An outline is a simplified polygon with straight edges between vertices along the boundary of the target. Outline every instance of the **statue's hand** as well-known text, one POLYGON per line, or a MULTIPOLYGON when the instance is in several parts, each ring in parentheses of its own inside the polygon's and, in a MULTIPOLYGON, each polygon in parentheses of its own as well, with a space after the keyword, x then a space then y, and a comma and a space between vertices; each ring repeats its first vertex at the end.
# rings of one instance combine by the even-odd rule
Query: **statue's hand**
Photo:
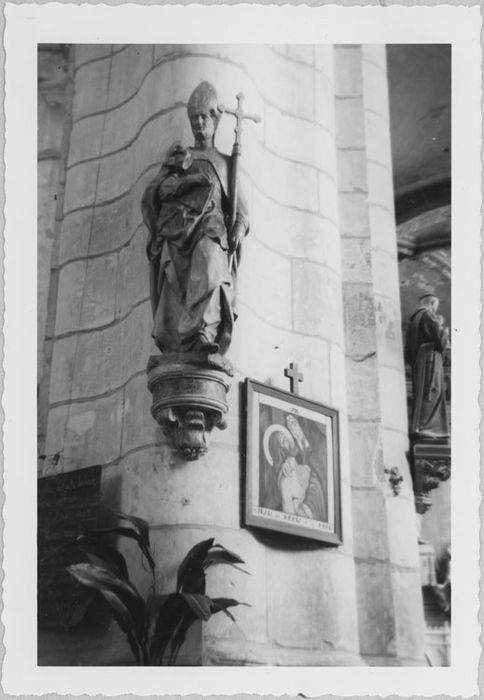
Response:
POLYGON ((185 191, 189 190, 200 185, 206 185, 208 181, 206 175, 199 173, 189 174, 180 179, 181 181, 179 187, 180 190, 185 191))
POLYGON ((229 238, 229 252, 232 253, 236 250, 242 242, 245 236, 246 231, 245 226, 241 223, 236 221, 230 233, 229 238))
POLYGON ((295 462, 294 458, 289 458, 284 461, 284 462, 281 467, 281 475, 285 477, 290 477, 293 475, 295 468, 295 462))

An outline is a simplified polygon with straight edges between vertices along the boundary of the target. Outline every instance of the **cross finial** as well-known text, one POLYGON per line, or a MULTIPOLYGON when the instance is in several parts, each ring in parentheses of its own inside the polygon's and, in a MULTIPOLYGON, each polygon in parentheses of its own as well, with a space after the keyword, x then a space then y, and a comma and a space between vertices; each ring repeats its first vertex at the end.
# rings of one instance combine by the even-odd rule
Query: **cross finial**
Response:
POLYGON ((295 394, 299 393, 298 383, 303 383, 304 375, 298 371, 297 363, 290 362, 289 367, 284 370, 284 375, 290 379, 290 391, 295 394))
POLYGON ((222 104, 218 106, 218 110, 222 113, 227 113, 232 115, 236 118, 235 135, 235 145, 240 145, 241 140, 243 120, 248 119, 257 123, 261 121, 261 117, 257 115, 246 114, 243 110, 244 93, 240 92, 236 95, 237 107, 233 109, 228 108, 222 104))

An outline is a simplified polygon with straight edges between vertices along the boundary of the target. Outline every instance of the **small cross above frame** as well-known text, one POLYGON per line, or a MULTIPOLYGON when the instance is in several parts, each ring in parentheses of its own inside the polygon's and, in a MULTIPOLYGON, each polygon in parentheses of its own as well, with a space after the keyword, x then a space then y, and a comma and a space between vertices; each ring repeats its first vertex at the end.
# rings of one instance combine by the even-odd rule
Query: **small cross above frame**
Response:
POLYGON ((297 363, 290 362, 289 367, 284 370, 284 375, 289 378, 290 382, 290 391, 295 394, 299 394, 299 388, 298 384, 304 380, 304 375, 298 371, 297 363))

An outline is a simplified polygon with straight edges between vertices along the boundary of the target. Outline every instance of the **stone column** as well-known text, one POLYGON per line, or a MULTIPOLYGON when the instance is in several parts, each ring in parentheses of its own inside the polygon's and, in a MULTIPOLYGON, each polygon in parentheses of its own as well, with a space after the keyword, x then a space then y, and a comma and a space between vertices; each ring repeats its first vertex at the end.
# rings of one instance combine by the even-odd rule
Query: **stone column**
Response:
POLYGON ((382 219, 392 217, 395 222, 388 95, 385 46, 364 46, 363 51, 363 76, 368 184, 369 214, 371 233, 373 280, 375 298, 378 369, 382 414, 382 443, 384 464, 387 469, 397 466, 404 479, 404 485, 397 499, 387 490, 385 503, 388 527, 388 537, 392 584, 396 623, 395 635, 397 656, 401 665, 421 664, 423 660, 424 627, 420 583, 420 567, 412 482, 406 457, 408 428, 407 423, 405 370, 402 350, 400 298, 397 251, 396 225, 383 224, 382 219))
POLYGON ((341 232, 342 238, 349 424, 352 474, 352 492, 357 578, 360 648, 365 660, 373 664, 421 664, 423 656, 423 616, 419 582, 417 538, 410 473, 404 453, 408 447, 402 346, 400 324, 398 280, 385 52, 384 47, 345 46, 336 47, 336 103, 341 232), (397 465, 405 478, 399 497, 393 495, 384 470, 397 465))
POLYGON ((295 47, 246 50, 244 61, 252 76, 262 101, 263 135, 253 128, 245 150, 246 188, 250 194, 252 226, 242 261, 240 292, 240 315, 231 353, 241 380, 245 375, 287 390, 284 369, 290 361, 296 361, 306 377, 300 391, 303 396, 337 407, 341 412, 341 461, 344 546, 337 549, 310 547, 302 542, 300 548, 268 545, 263 549, 266 577, 264 594, 266 598, 264 645, 254 656, 270 663, 318 665, 359 664, 357 639, 348 452, 345 413, 346 404, 341 289, 341 258, 337 201, 334 120, 333 47, 295 47))
MULTIPOLYGON (((151 350, 151 313, 148 295, 148 278, 139 202, 146 179, 156 171, 158 140, 148 143, 142 140, 154 112, 137 95, 152 66, 153 46, 72 46, 74 91, 65 185, 62 202, 55 274, 58 279, 54 328, 46 444, 45 453, 56 457, 45 460, 43 473, 74 470, 100 463, 103 469, 103 498, 107 504, 123 508, 127 502, 120 499, 121 477, 138 454, 142 457, 159 440, 154 422, 150 420, 145 379, 146 360, 151 350)), ((110 663, 114 660, 129 661, 130 655, 121 633, 114 624, 107 638, 75 636, 68 639, 51 638, 39 647, 47 662, 86 663, 110 663)), ((138 501, 129 493, 132 503, 129 512, 139 511, 138 501)))
MULTIPOLYGON (((177 566, 191 545, 209 536, 243 556, 252 575, 217 566, 209 573, 208 592, 237 598, 252 605, 235 610, 237 626, 220 614, 194 632, 181 657, 182 662, 213 664, 358 664, 357 607, 353 560, 349 441, 347 427, 345 350, 334 119, 333 52, 332 47, 186 46, 95 46, 75 47, 74 105, 59 251, 59 285, 50 395, 47 452, 62 454, 56 469, 67 470, 102 464, 104 501, 149 520, 159 569, 159 584, 173 591, 177 566), (184 107, 192 90, 204 78, 216 85, 222 102, 231 105, 238 90, 245 92, 247 109, 263 116, 262 126, 246 126, 241 179, 249 204, 251 230, 245 246, 240 274, 239 315, 229 356, 237 372, 231 389, 227 431, 214 433, 209 454, 190 464, 177 459, 151 416, 145 372, 147 359, 152 352, 146 235, 140 215, 140 195, 157 170, 163 154, 173 140, 192 142, 184 107), (291 547, 241 527, 241 382, 246 376, 287 389, 283 369, 296 360, 306 376, 301 394, 341 410, 341 461, 344 546, 335 549, 304 543, 291 547)), ((233 125, 223 118, 215 144, 230 153, 233 125)), ((127 649, 110 647, 104 659, 122 658, 127 649)), ((141 588, 148 587, 148 576, 138 570, 134 578, 141 588)), ((125 549, 134 568, 140 560, 129 545, 125 549)))
POLYGON ((68 50, 65 46, 57 44, 42 44, 38 50, 38 123, 40 127, 38 133, 38 248, 37 271, 37 305, 38 311, 37 334, 38 359, 37 372, 38 396, 38 424, 39 454, 44 452, 45 443, 47 394, 49 389, 49 367, 52 348, 52 328, 55 317, 56 291, 56 276, 51 274, 52 267, 56 267, 56 259, 59 219, 62 214, 62 201, 66 152, 70 127, 69 119, 72 94, 68 58, 68 50))
MULTIPOLYGON (((49 402, 46 454, 60 454, 51 470, 69 470, 102 464, 104 501, 150 521, 161 586, 172 591, 177 567, 190 545, 210 536, 244 557, 252 576, 219 567, 210 572, 208 593, 239 598, 253 607, 236 609, 237 626, 221 615, 195 630, 180 659, 185 662, 211 664, 358 664, 360 651, 369 663, 403 664, 421 662, 422 618, 413 499, 406 461, 406 417, 400 327, 384 51, 373 47, 332 47, 130 46, 75 46, 74 101, 56 271, 58 281, 49 402), (210 452, 198 462, 186 463, 176 458, 151 415, 145 372, 147 359, 153 353, 145 231, 141 221, 140 197, 173 140, 192 141, 184 109, 190 92, 204 78, 216 84, 221 101, 232 105, 236 91, 245 92, 247 109, 262 115, 262 125, 246 127, 241 179, 248 200, 252 224, 240 268, 239 315, 229 356, 237 372, 230 392, 229 429, 214 433, 210 452), (241 383, 246 376, 286 389, 283 369, 295 360, 306 375, 301 394, 339 409, 344 545, 336 550, 301 542, 296 548, 241 527, 241 383), (392 494, 383 468, 395 466, 404 474, 404 486, 398 498, 392 494)), ((230 152, 233 124, 223 118, 216 146, 230 152)), ((133 548, 125 547, 141 589, 149 584, 133 548)), ((104 662, 123 657, 126 648, 103 645, 104 662)), ((99 644, 78 656, 87 663, 99 657, 99 644)))

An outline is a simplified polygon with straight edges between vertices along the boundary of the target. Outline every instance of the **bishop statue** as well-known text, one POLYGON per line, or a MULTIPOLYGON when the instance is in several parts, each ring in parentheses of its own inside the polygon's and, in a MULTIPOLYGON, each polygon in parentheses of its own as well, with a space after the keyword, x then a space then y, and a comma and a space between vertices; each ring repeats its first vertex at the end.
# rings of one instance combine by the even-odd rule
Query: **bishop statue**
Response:
POLYGON ((143 218, 149 232, 147 251, 151 269, 151 298, 154 320, 153 337, 161 353, 203 352, 225 354, 230 346, 235 316, 235 294, 237 267, 231 260, 232 255, 238 261, 243 240, 249 229, 247 206, 239 187, 235 203, 231 203, 232 162, 230 157, 218 151, 214 145, 214 138, 221 115, 216 91, 210 83, 202 81, 189 97, 187 109, 195 144, 189 148, 177 142, 169 150, 157 176, 148 186, 142 198, 143 218))

